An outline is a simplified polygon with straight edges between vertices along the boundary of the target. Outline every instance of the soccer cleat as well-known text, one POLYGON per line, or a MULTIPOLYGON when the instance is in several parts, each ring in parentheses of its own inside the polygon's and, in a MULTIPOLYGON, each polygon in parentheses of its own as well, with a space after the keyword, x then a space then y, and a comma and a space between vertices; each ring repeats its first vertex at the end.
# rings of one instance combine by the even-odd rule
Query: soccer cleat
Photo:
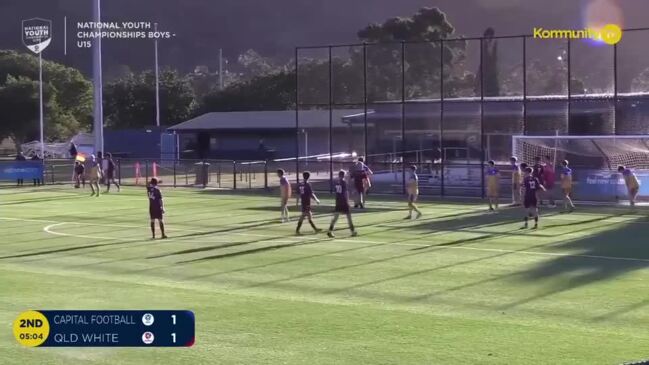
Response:
POLYGON ((423 214, 420 212, 418 212, 416 218, 414 219, 418 219, 421 218, 423 214))
POLYGON ((354 237, 358 236, 358 232, 356 231, 352 231, 351 236, 354 237))
POLYGON ((161 235, 163 236, 160 238, 165 239, 167 239, 169 237, 165 235, 161 235))
POLYGON ((335 236, 333 232, 332 231, 328 231, 327 234, 328 237, 331 238, 335 238, 335 236))
POLYGON ((528 229, 528 225, 526 224, 520 228, 521 230, 528 229))
POLYGON ((408 215, 408 216, 403 219, 405 220, 411 220, 412 219, 412 215, 408 215))
POLYGON ((296 231, 295 234, 297 236, 302 236, 302 233, 298 231, 296 231))
POLYGON ((536 230, 537 228, 538 230, 538 225, 536 224, 535 224, 532 229, 536 230))
POLYGON ((323 231, 321 228, 316 228, 315 231, 315 233, 319 233, 323 231))

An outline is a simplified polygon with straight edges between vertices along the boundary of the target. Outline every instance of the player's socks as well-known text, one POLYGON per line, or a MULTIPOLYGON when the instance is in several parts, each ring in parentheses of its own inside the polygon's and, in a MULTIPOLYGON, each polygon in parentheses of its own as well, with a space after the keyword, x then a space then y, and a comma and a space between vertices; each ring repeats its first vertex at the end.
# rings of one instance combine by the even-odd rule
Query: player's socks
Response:
POLYGON ((165 233, 165 229, 164 224, 161 220, 159 223, 160 231, 161 229, 162 238, 167 238, 166 234, 165 233))
POLYGON ((331 231, 333 230, 329 230, 327 233, 327 236, 331 238, 335 238, 335 236, 333 232, 331 231))
POLYGON ((316 233, 322 231, 322 230, 316 227, 314 223, 311 219, 309 219, 309 223, 313 229, 316 233))
POLYGON ((537 216, 534 217, 534 223, 535 221, 533 229, 537 229, 538 227, 538 225, 539 217, 537 216))
POLYGON ((150 224, 151 234, 152 232, 152 238, 155 238, 155 224, 156 223, 152 222, 150 224))
POLYGON ((358 232, 354 230, 353 232, 352 230, 351 236, 354 237, 358 236, 358 232))

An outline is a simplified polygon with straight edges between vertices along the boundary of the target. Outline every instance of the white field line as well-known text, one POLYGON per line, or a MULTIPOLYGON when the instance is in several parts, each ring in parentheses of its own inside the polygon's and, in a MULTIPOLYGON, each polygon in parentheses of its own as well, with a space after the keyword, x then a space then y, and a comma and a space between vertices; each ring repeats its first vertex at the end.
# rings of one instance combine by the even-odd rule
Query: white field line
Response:
MULTIPOLYGON (((487 248, 460 246, 439 246, 422 244, 399 242, 385 242, 368 240, 346 239, 337 239, 338 242, 360 243, 382 245, 393 245, 417 247, 427 247, 436 250, 449 249, 488 252, 509 253, 513 254, 539 256, 554 257, 582 258, 614 261, 641 262, 649 263, 649 259, 607 256, 579 254, 569 254, 550 252, 525 251, 494 248, 487 248)), ((92 223, 88 224, 81 222, 58 222, 42 228, 46 233, 63 236, 96 239, 105 239, 131 241, 142 241, 139 239, 133 239, 108 237, 90 236, 80 235, 51 231, 54 227, 66 224, 105 226, 111 227, 115 226, 129 228, 141 228, 138 226, 130 226, 110 225, 96 224, 92 223)), ((42 220, 12 218, 9 220, 35 221, 49 223, 53 221, 42 220)), ((295 241, 288 241, 274 240, 271 242, 282 243, 295 243, 295 241)), ((260 236, 270 238, 274 236, 260 234, 255 236, 260 236)), ((249 235, 245 233, 237 233, 237 235, 249 235)), ((304 240, 301 236, 295 239, 304 240)), ((192 230, 183 230, 190 232, 192 230)), ((198 234, 202 231, 196 231, 198 234)), ((189 243, 190 241, 184 241, 189 243)))

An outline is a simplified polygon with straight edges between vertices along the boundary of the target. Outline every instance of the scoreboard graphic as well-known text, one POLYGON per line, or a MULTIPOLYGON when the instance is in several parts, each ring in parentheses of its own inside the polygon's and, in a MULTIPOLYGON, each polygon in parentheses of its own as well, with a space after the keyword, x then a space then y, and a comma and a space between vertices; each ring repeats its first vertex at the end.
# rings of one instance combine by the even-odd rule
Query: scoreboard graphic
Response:
POLYGON ((193 311, 181 310, 113 310, 102 311, 90 310, 29 310, 20 314, 13 323, 13 330, 14 336, 19 343, 28 347, 191 347, 195 340, 195 317, 193 311))

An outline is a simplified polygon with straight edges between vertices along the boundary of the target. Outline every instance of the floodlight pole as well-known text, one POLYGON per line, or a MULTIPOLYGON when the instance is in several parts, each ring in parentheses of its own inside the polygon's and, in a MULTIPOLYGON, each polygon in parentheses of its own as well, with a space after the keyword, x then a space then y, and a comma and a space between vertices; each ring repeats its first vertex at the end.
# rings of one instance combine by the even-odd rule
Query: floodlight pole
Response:
POLYGON ((44 152, 44 119, 43 96, 43 91, 42 68, 42 52, 39 52, 39 114, 40 136, 40 147, 41 153, 40 157, 44 160, 45 157, 44 152))
MULTIPOLYGON (((93 76, 94 120, 93 131, 94 129, 95 149, 95 153, 104 150, 103 121, 103 91, 102 68, 101 45, 101 37, 97 37, 94 41, 93 52, 93 76)), ((97 23, 101 22, 101 0, 95 0, 93 3, 93 21, 97 23)))
MULTIPOLYGON (((155 94, 156 116, 156 126, 160 128, 160 117, 159 94, 159 75, 158 52, 158 42, 157 35, 154 41, 155 63, 155 94)), ((154 23, 154 33, 157 33, 157 23, 154 23)))

